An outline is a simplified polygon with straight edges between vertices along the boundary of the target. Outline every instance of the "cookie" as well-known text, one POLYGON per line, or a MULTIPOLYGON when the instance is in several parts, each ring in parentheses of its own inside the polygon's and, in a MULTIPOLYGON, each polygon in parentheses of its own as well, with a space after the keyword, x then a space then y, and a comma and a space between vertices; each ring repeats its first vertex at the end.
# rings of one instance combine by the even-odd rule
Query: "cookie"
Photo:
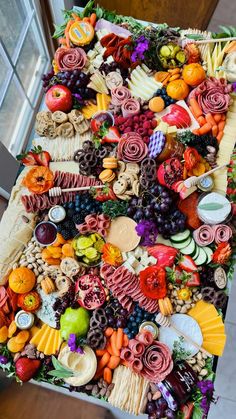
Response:
POLYGON ((118 171, 119 174, 125 171, 126 167, 126 164, 122 161, 118 161, 118 169, 119 173, 118 171))
POLYGON ((114 182, 113 186, 113 190, 116 195, 119 196, 117 195, 122 195, 126 191, 128 184, 127 180, 124 178, 120 178, 115 182, 114 182))
POLYGON ((126 172, 130 172, 130 173, 138 175, 136 174, 138 174, 140 169, 138 164, 136 163, 127 163, 126 166, 126 172))

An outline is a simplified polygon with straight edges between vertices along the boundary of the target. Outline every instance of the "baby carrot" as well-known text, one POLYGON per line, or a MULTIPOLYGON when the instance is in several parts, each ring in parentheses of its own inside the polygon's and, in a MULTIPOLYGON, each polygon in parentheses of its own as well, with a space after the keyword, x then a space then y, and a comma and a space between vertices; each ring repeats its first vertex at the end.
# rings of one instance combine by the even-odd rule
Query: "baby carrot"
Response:
POLYGON ((120 356, 120 352, 116 345, 117 332, 114 331, 110 339, 111 346, 113 354, 113 355, 120 356))
POLYGON ((197 118, 198 123, 199 121, 200 126, 202 126, 206 123, 206 119, 202 116, 201 116, 197 118))
POLYGON ((191 98, 189 102, 191 107, 192 107, 192 110, 195 117, 197 118, 203 114, 203 113, 196 99, 195 98, 191 98))
POLYGON ((108 351, 104 349, 105 350, 97 349, 95 352, 97 356, 102 356, 108 351))
POLYGON ((201 135, 199 133, 199 129, 195 129, 191 132, 196 135, 201 135))
POLYGON ((75 21, 81 21, 81 19, 77 14, 73 13, 72 12, 72 16, 75 21))
POLYGON ((110 355, 107 351, 102 357, 98 363, 98 368, 97 366, 98 370, 99 370, 106 366, 108 363, 110 359, 110 355))
POLYGON ((93 26, 95 26, 96 20, 97 18, 96 13, 92 13, 90 17, 90 24, 93 26))
POLYGON ((129 342, 128 336, 125 334, 123 336, 123 347, 127 347, 129 342))
POLYGON ((113 328, 109 327, 105 330, 105 335, 106 337, 110 337, 113 333, 114 332, 113 328))
POLYGON ((217 138, 217 141, 220 142, 223 136, 224 132, 223 131, 219 131, 219 132, 216 138, 217 138))
POLYGON ((214 114, 212 115, 216 123, 220 122, 222 118, 222 115, 220 114, 214 114))
POLYGON ((120 357, 116 356, 111 356, 109 361, 107 365, 107 367, 109 367, 111 369, 115 369, 119 364, 121 360, 120 357))
POLYGON ((179 79, 180 77, 180 73, 176 73, 178 74, 172 74, 170 78, 169 77, 169 81, 173 81, 179 79))
POLYGON ((207 122, 207 123, 203 125, 203 126, 199 128, 198 133, 199 131, 199 135, 203 135, 209 132, 210 130, 211 132, 212 126, 211 124, 207 122))
POLYGON ((101 370, 97 370, 95 376, 93 377, 95 380, 101 377, 102 377, 103 373, 104 370, 102 368, 101 370))
POLYGON ((117 349, 121 350, 120 349, 122 348, 123 338, 123 330, 122 328, 118 328, 117 330, 116 345, 117 349))
POLYGON ((109 384, 111 384, 112 380, 112 372, 110 368, 106 367, 105 366, 103 373, 103 377, 105 381, 109 384))
POLYGON ((90 18, 88 17, 84 17, 83 20, 85 22, 90 23, 90 18))
POLYGON ((217 136, 218 132, 218 127, 219 126, 216 125, 212 126, 212 134, 215 138, 217 136))
POLYGON ((111 355, 114 355, 112 349, 111 344, 109 343, 106 348, 107 352, 111 355))
POLYGON ((223 120, 218 123, 218 128, 219 132, 224 130, 225 124, 225 120, 223 120))
POLYGON ((174 75, 180 73, 180 68, 177 67, 177 68, 172 69, 168 69, 168 72, 172 74, 170 75, 174 75))
POLYGON ((205 116, 206 121, 212 125, 212 126, 216 124, 214 119, 211 113, 207 113, 205 116))
POLYGON ((226 120, 226 114, 221 114, 221 120, 224 120, 222 121, 226 120))

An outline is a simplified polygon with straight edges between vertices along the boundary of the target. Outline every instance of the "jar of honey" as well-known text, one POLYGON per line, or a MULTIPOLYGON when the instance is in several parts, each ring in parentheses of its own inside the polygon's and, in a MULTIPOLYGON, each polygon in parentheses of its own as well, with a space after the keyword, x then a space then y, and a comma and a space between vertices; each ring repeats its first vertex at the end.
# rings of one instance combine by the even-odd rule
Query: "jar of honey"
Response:
POLYGON ((176 158, 180 160, 183 158, 184 146, 181 142, 177 141, 173 134, 166 134, 165 136, 165 140, 163 148, 160 154, 157 156, 156 161, 160 163, 170 158, 176 158))

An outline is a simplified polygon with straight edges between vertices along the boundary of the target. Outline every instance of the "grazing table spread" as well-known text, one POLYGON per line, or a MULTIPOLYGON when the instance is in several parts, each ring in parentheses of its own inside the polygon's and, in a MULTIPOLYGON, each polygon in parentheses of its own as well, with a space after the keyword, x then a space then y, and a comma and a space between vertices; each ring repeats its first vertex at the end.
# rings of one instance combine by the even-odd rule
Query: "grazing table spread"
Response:
POLYGON ((65 22, 56 28, 54 36, 59 41, 50 72, 42 76, 46 108, 36 115, 34 147, 21 156, 22 170, 12 191, 8 207, 1 220, 0 267, 0 368, 20 382, 34 380, 53 384, 109 402, 113 406, 136 415, 147 413, 149 418, 206 418, 214 395, 215 366, 218 356, 222 356, 226 340, 224 320, 233 273, 234 245, 235 182, 234 151, 236 132, 236 41, 234 28, 223 27, 221 34, 171 28, 165 24, 151 25, 109 12, 90 1, 83 11, 76 7, 63 12, 65 22))

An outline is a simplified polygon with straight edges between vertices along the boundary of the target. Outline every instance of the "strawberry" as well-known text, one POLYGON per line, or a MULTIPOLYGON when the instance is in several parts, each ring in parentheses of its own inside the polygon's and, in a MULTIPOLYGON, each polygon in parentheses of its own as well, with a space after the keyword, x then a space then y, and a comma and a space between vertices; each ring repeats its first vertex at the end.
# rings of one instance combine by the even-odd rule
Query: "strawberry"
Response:
POLYGON ((24 357, 22 357, 17 360, 15 364, 17 378, 18 377, 22 382, 26 382, 33 378, 36 374, 41 364, 42 363, 38 360, 34 360, 24 357))
POLYGON ((51 161, 51 157, 49 153, 46 151, 42 150, 42 148, 41 146, 37 146, 39 147, 35 148, 32 150, 36 161, 38 164, 38 165, 42 166, 49 167, 49 162, 51 161))
POLYGON ((192 415, 194 407, 194 403, 192 402, 187 402, 187 403, 181 406, 180 410, 183 414, 183 419, 191 419, 192 417, 192 415))
POLYGON ((111 126, 113 127, 109 127, 105 135, 102 140, 102 143, 118 143, 120 139, 121 136, 117 128, 118 127, 111 126))
POLYGON ((195 287, 200 285, 200 276, 198 272, 189 272, 187 275, 187 279, 186 286, 189 287, 195 287))
POLYGON ((31 151, 29 151, 27 152, 16 156, 17 160, 22 161, 20 162, 26 166, 30 166, 37 165, 37 160, 36 162, 35 154, 31 151))
POLYGON ((117 200, 116 196, 113 191, 111 187, 105 186, 100 190, 100 189, 95 189, 94 192, 93 198, 98 201, 100 202, 104 202, 110 200, 117 200))
POLYGON ((187 272, 190 272, 197 271, 197 267, 195 263, 192 258, 188 255, 183 255, 179 260, 178 265, 179 267, 187 272))

